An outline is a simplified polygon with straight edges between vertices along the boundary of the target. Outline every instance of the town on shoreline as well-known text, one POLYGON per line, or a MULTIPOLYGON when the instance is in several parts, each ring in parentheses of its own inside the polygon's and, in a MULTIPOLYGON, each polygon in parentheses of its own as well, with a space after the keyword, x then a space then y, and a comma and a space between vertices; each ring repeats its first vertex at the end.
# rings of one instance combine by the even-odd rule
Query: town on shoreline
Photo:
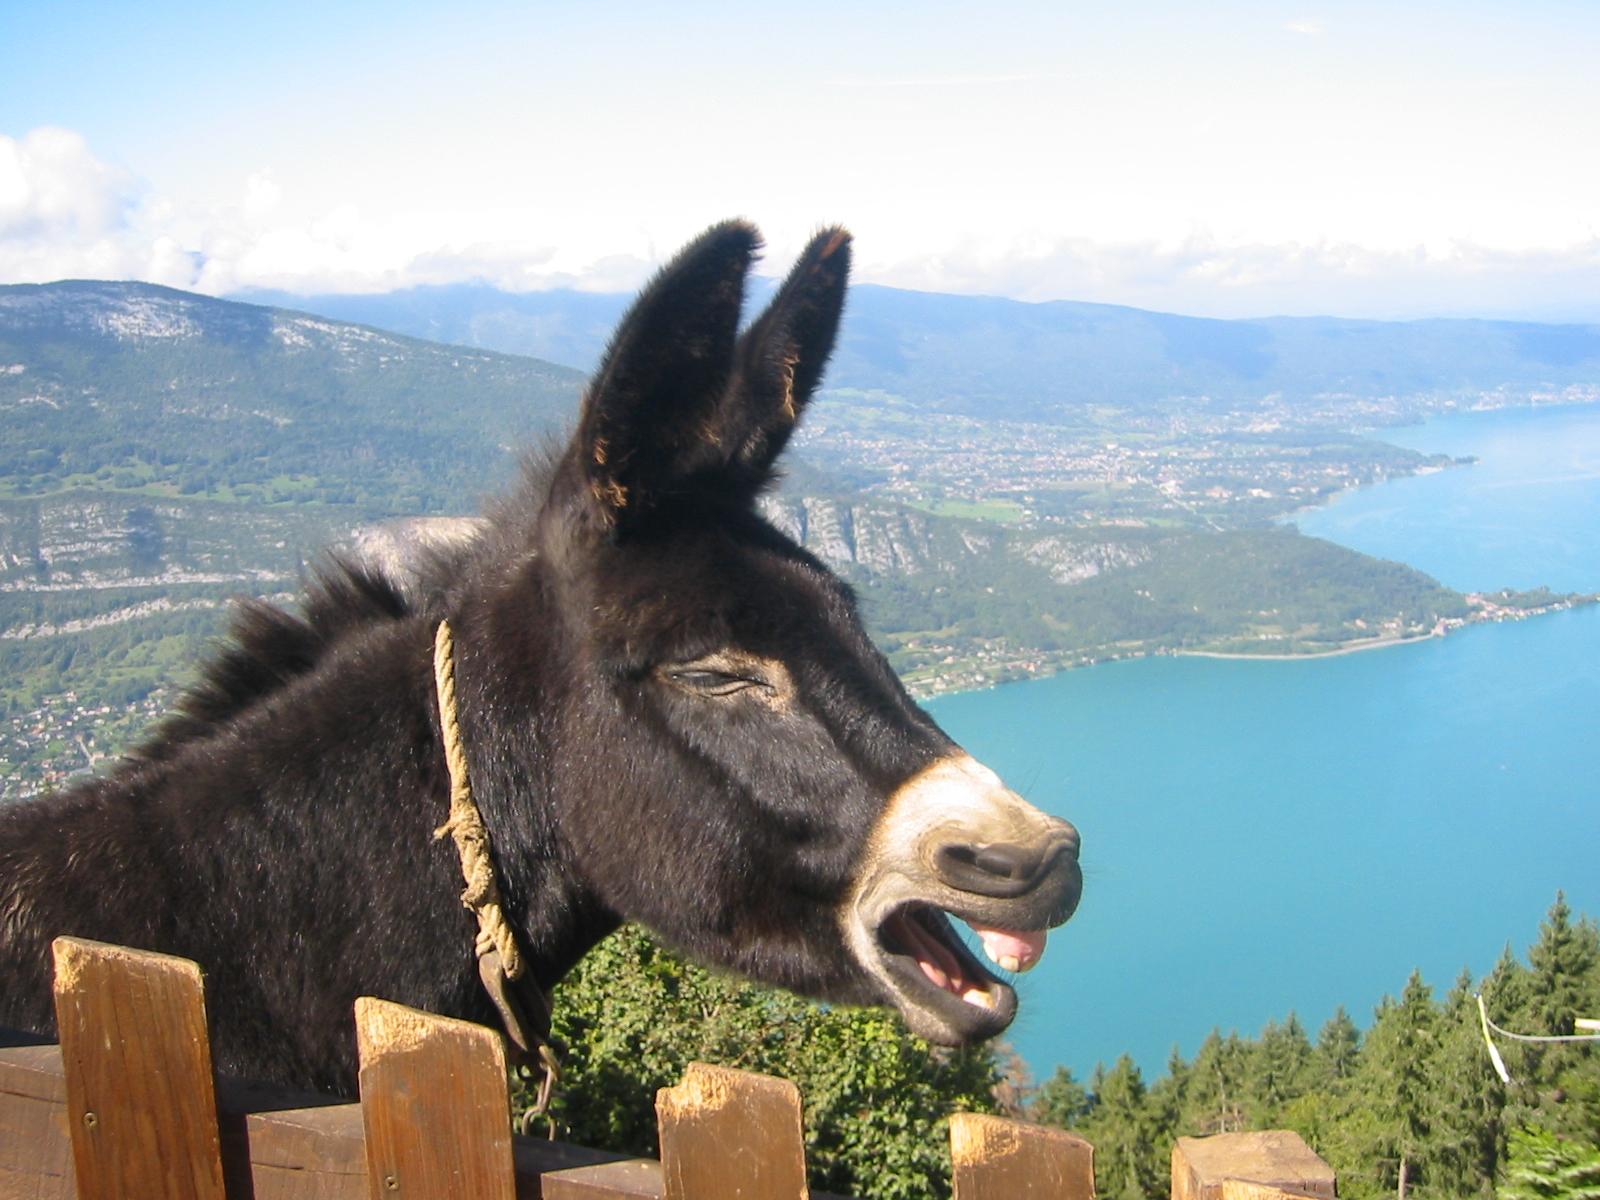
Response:
POLYGON ((1323 659, 1432 641, 1472 626, 1523 620, 1600 603, 1600 593, 1551 593, 1543 590, 1515 593, 1509 589, 1499 593, 1466 593, 1464 598, 1472 611, 1465 617, 1442 618, 1424 632, 1381 630, 1372 636, 1324 646, 1309 645, 1295 651, 1123 645, 1103 650, 1052 656, 1033 654, 1009 655, 996 648, 987 659, 929 677, 908 681, 911 692, 920 700, 962 692, 985 690, 1006 683, 1045 677, 1064 671, 1116 661, 1154 657, 1186 657, 1241 661, 1290 662, 1323 659))

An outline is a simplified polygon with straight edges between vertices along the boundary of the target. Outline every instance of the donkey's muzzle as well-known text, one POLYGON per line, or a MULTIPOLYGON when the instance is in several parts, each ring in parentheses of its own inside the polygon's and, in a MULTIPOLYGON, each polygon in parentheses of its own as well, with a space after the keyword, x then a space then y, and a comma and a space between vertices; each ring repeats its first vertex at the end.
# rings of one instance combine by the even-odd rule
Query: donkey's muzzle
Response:
POLYGON ((1013 899, 1029 893, 1047 882, 1052 873, 1071 874, 1076 868, 1079 840, 1076 829, 1064 821, 1056 821, 1046 836, 1027 842, 978 843, 957 841, 940 844, 930 856, 937 876, 946 885, 959 891, 1003 899, 1013 899))
POLYGON ((864 855, 858 886, 845 908, 845 929, 858 960, 881 984, 914 1031, 938 1043, 955 1044, 996 1035, 1009 1024, 1018 1006, 1015 990, 987 964, 1008 972, 1026 971, 1040 959, 1049 930, 1065 921, 1077 907, 1082 888, 1078 832, 1069 823, 1039 810, 1006 787, 994 773, 964 754, 955 753, 928 766, 894 792, 864 855), (985 963, 958 934, 952 920, 966 923, 982 944, 985 963))
POLYGON ((913 840, 913 861, 904 863, 907 876, 921 879, 921 896, 969 921, 1012 929, 1045 930, 1060 925, 1074 913, 1082 891, 1078 831, 1069 823, 1031 806, 976 764, 957 763, 953 767, 977 786, 965 795, 944 788, 926 812, 933 818, 913 840))

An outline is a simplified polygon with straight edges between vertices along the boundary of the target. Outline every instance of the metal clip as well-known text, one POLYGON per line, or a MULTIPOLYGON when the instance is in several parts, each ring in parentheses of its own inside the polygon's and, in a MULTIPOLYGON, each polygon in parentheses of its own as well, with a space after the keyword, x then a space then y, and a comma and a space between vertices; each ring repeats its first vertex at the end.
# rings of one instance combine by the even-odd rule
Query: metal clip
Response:
POLYGON ((546 1122, 546 1135, 549 1140, 556 1140, 559 1123, 549 1110, 553 1099, 554 1089, 561 1076, 560 1062, 554 1051, 548 1044, 541 1041, 538 1045, 537 1050, 542 1077, 539 1082, 534 1103, 524 1110, 519 1119, 519 1131, 525 1136, 534 1136, 533 1131, 537 1122, 542 1119, 546 1122))

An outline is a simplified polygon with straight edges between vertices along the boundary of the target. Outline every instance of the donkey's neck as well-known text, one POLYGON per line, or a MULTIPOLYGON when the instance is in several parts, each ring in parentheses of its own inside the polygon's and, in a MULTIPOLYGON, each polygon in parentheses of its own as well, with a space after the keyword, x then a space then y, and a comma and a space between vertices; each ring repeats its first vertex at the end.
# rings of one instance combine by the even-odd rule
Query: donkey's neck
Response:
POLYGON ((615 928, 620 920, 600 903, 576 871, 555 817, 557 780, 555 741, 561 734, 559 713, 563 650, 556 642, 554 616, 546 616, 536 564, 525 560, 522 580, 507 587, 484 588, 468 598, 451 620, 454 634, 455 719, 474 801, 490 837, 492 858, 503 905, 536 986, 546 995, 590 948, 615 928))
MULTIPOLYGON (((139 945, 195 958, 206 967, 220 1070, 348 1093, 356 1083, 349 1006, 358 995, 372 995, 497 1026, 497 1013, 477 978, 474 917, 461 905, 462 875, 453 842, 433 836, 449 815, 449 783, 433 691, 431 621, 417 618, 370 628, 345 638, 315 670, 287 684, 206 738, 193 740, 168 762, 130 766, 84 790, 85 819, 138 824, 140 843, 79 836, 94 845, 119 846, 117 860, 91 861, 79 850, 55 867, 85 879, 65 891, 77 910, 54 913, 50 930, 139 945), (128 912, 167 914, 159 929, 131 925, 128 912), (136 905, 111 902, 131 887, 153 893, 136 905)), ((548 787, 540 765, 496 751, 491 736, 485 748, 500 756, 475 779, 505 903, 535 984, 545 993, 616 923, 592 904, 561 862, 545 800, 548 787)), ((480 758, 472 730, 499 719, 463 699, 469 755, 480 758)))

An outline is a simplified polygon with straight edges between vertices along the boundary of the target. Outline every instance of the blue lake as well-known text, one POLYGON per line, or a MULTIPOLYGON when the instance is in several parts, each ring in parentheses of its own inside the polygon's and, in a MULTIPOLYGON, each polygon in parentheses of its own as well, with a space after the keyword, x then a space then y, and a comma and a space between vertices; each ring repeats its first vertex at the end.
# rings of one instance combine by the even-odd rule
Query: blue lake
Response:
POLYGON ((1393 481, 1344 494, 1324 508, 1300 515, 1296 522, 1303 531, 1379 556, 1409 563, 1462 591, 1545 585, 1564 591, 1600 592, 1600 405, 1457 414, 1416 426, 1377 432, 1376 437, 1423 451, 1478 458, 1476 465, 1393 481))
MULTIPOLYGON (((1294 1010, 1313 1033, 1340 1003, 1363 1025, 1384 993, 1398 993, 1413 966, 1442 991, 1464 967, 1483 974, 1510 942, 1522 953, 1559 888, 1579 910, 1600 916, 1600 608, 1590 607, 1520 623, 1474 627, 1443 639, 1348 656, 1287 662, 1160 658, 1115 663, 935 701, 930 706, 949 732, 1036 803, 1073 820, 1084 833, 1085 897, 1078 917, 1054 934, 1042 964, 1019 982, 1024 1004, 1011 1039, 1040 1079, 1062 1062, 1084 1078, 1096 1063, 1130 1052, 1148 1075, 1160 1073, 1173 1047, 1190 1057, 1213 1026, 1248 1034, 1294 1010)), ((1563 589, 1600 589, 1600 407, 1464 415, 1385 435, 1423 449, 1480 457, 1479 465, 1368 488, 1300 520, 1306 531, 1419 566, 1460 589, 1548 583, 1563 589)))

